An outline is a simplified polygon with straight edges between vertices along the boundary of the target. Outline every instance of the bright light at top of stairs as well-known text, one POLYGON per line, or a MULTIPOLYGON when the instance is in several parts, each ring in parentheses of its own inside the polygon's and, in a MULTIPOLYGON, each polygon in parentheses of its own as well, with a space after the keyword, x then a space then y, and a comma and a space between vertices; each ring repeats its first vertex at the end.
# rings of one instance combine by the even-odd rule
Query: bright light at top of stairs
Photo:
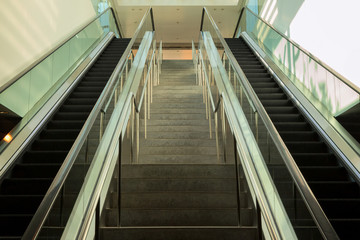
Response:
POLYGON ((238 4, 239 0, 134 0, 116 0, 117 5, 122 6, 235 6, 238 4))

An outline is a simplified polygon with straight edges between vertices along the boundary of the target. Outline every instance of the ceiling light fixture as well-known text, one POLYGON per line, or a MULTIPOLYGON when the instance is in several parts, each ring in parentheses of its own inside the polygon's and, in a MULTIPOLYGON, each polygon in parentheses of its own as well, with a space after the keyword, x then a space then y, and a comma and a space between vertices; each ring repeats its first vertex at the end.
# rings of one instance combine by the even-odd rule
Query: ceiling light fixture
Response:
POLYGON ((8 143, 12 140, 12 136, 9 134, 7 134, 3 139, 4 141, 8 143))

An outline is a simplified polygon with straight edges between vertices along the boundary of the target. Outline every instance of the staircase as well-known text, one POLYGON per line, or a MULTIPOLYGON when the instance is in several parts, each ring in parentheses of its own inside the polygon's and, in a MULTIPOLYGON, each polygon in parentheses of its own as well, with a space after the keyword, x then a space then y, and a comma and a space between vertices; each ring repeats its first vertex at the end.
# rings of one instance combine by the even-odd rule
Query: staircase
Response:
MULTIPOLYGON (((341 239, 355 239, 359 237, 360 233, 360 189, 358 184, 354 182, 349 174, 321 137, 297 108, 283 90, 272 77, 243 39, 226 39, 227 43, 245 74, 254 90, 274 124, 300 169, 331 223, 341 239)), ((281 170, 282 166, 273 166, 270 170, 272 174, 281 196, 286 197, 293 202, 288 195, 292 190, 291 183, 278 177, 281 170)), ((287 208, 289 216, 293 217, 292 221, 299 226, 296 230, 301 237, 300 231, 308 224, 307 218, 301 219, 294 219, 294 212, 301 212, 301 208, 297 209, 297 204, 291 204, 291 209, 287 208)), ((305 234, 303 239, 310 239, 305 234)), ((299 194, 295 197, 299 198, 299 194)))
MULTIPOLYGON (((22 236, 54 178, 76 138, 88 116, 129 42, 129 39, 113 39, 98 59, 58 110, 52 117, 36 138, 16 162, 11 170, 1 179, 0 192, 0 239, 21 239, 22 236)), ((89 164, 83 164, 82 169, 87 166, 89 164)), ((91 136, 95 138, 99 136, 91 136)), ((80 183, 78 187, 82 187, 80 183)))
MULTIPOLYGON (((235 167, 233 163, 224 164, 217 159, 215 140, 209 138, 209 122, 206 118, 205 111, 205 106, 202 99, 202 87, 196 85, 196 78, 192 61, 169 60, 163 62, 159 86, 155 86, 153 92, 153 102, 151 106, 151 118, 148 122, 147 138, 140 141, 140 151, 139 164, 124 163, 121 167, 121 206, 119 219, 116 186, 108 195, 108 207, 105 211, 105 225, 101 230, 101 238, 106 239, 189 239, 256 239, 257 230, 254 226, 255 216, 245 179, 241 177, 239 195, 237 189, 235 167)), ((115 178, 114 183, 119 181, 115 178)))

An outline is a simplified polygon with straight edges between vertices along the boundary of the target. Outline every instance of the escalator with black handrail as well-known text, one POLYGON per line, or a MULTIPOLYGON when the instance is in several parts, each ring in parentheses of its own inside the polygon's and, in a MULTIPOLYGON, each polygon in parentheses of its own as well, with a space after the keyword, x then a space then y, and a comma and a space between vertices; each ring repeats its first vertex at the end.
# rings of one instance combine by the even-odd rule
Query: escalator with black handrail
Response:
POLYGON ((88 116, 94 106, 127 46, 130 40, 123 38, 121 39, 113 38, 90 69, 79 82, 59 108, 55 112, 45 126, 29 145, 22 155, 18 158, 13 166, 2 178, 0 184, 0 239, 21 239, 22 236, 54 178, 78 135, 88 116))
POLYGON ((358 238, 359 234, 360 218, 360 188, 357 182, 354 181, 351 175, 342 164, 340 159, 335 155, 325 141, 307 119, 268 71, 243 38, 227 38, 226 41, 237 61, 279 133, 301 171, 311 189, 338 235, 341 239, 353 239, 358 238))
POLYGON ((346 129, 357 142, 360 142, 360 105, 359 103, 354 106, 348 110, 336 117, 337 121, 346 129))

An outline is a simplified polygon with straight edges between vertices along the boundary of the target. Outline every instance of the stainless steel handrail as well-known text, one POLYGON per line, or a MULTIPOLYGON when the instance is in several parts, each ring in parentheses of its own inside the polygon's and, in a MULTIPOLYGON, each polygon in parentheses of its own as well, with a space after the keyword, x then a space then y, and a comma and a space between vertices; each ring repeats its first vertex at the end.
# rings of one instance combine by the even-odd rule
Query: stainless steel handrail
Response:
MULTIPOLYGON (((222 103, 222 114, 223 124, 226 122, 224 121, 225 115, 225 108, 226 110, 226 114, 229 121, 234 137, 238 143, 236 149, 238 153, 245 161, 243 162, 246 176, 247 174, 251 180, 249 185, 252 185, 256 196, 256 204, 264 218, 271 239, 281 239, 279 228, 274 222, 274 215, 272 212, 270 205, 268 201, 269 197, 266 196, 263 186, 254 168, 255 168, 251 160, 258 154, 254 149, 250 150, 246 140, 244 138, 244 132, 242 128, 250 128, 246 120, 244 121, 245 116, 240 107, 237 108, 236 103, 233 101, 235 96, 233 91, 230 91, 226 85, 227 78, 223 78, 223 76, 220 72, 220 69, 217 69, 219 76, 215 76, 215 80, 217 83, 217 88, 220 93, 218 104, 216 108, 217 110, 220 106, 221 101, 222 103)), ((200 64, 204 64, 202 53, 202 51, 199 47, 200 64)), ((210 67, 214 70, 219 67, 219 65, 210 67)), ((287 237, 292 238, 291 229, 287 237)), ((210 57, 205 48, 205 53, 210 57)), ((252 135, 253 142, 255 142, 254 136, 252 135)), ((223 153, 226 154, 225 148, 223 153)), ((271 180, 270 176, 267 177, 271 180)), ((213 55, 212 58, 216 58, 213 55)), ((222 131, 224 135, 224 129, 222 131)))
MULTIPOLYGON (((61 42, 53 48, 42 55, 39 59, 35 61, 30 65, 26 68, 20 72, 10 80, 0 87, 0 93, 1 93, 8 88, 13 84, 19 79, 34 68, 49 56, 59 49, 60 48, 75 36, 82 31, 91 24, 98 19, 103 15, 110 10, 112 13, 114 17, 115 23, 117 27, 119 33, 120 35, 120 30, 119 26, 120 26, 115 17, 115 14, 113 8, 109 7, 106 9, 100 14, 88 21, 82 28, 72 35, 61 42)), ((122 37, 121 34, 120 37, 122 37)))
MULTIPOLYGON (((77 236, 77 239, 87 239, 87 235, 89 231, 92 221, 92 219, 99 203, 99 198, 105 176, 104 169, 102 169, 95 186, 95 188, 92 194, 91 201, 86 208, 85 215, 83 219, 82 226, 77 236)), ((112 119, 109 121, 116 121, 124 123, 128 110, 131 109, 131 103, 135 104, 134 105, 135 111, 139 114, 141 106, 135 106, 136 104, 135 98, 136 94, 133 90, 139 87, 135 82, 140 83, 132 79, 131 84, 129 81, 128 88, 128 92, 123 92, 126 94, 121 97, 127 98, 122 106, 122 110, 120 114, 118 119, 112 119)), ((145 89, 149 78, 150 71, 147 71, 147 75, 146 78, 143 91, 141 93, 141 99, 146 93, 145 89)), ((113 145, 117 144, 118 139, 116 140, 113 133, 112 137, 113 141, 109 141, 113 145)), ((151 60, 151 62, 154 61, 156 49, 153 49, 151 60)), ((120 126, 116 130, 121 136, 121 131, 122 127, 120 126)), ((147 53, 146 48, 142 54, 147 53)), ((149 68, 151 68, 151 64, 149 64, 149 68)), ((141 100, 140 99, 139 104, 143 101, 141 100)), ((137 122, 138 120, 138 115, 137 114, 137 122)), ((139 65, 137 68, 141 68, 139 65)), ((136 78, 136 76, 133 77, 136 78)))
POLYGON ((150 12, 150 8, 145 14, 140 23, 134 35, 123 54, 114 71, 111 75, 105 87, 95 105, 89 115, 86 121, 74 143, 66 157, 61 167, 55 177, 44 197, 38 209, 34 215, 22 238, 23 239, 36 239, 41 230, 42 226, 48 215, 50 210, 54 203, 61 189, 64 184, 69 173, 81 149, 80 148, 85 142, 95 121, 97 116, 105 102, 108 95, 114 90, 113 87, 119 74, 121 71, 123 65, 125 64, 137 37, 146 19, 150 12))
POLYGON ((275 127, 263 106, 255 93, 241 68, 235 58, 225 40, 222 36, 214 20, 208 12, 206 8, 204 8, 221 43, 234 69, 239 76, 242 83, 248 93, 247 97, 250 97, 249 102, 253 102, 257 112, 263 121, 273 140, 288 169, 308 207, 310 212, 320 229, 321 234, 327 239, 338 239, 338 237, 330 222, 321 207, 311 190, 289 151, 286 146, 275 127))
MULTIPOLYGON (((247 10, 248 11, 258 19, 268 26, 269 27, 287 41, 289 42, 296 47, 301 51, 320 65, 336 77, 353 90, 359 94, 360 94, 360 88, 332 68, 328 65, 312 54, 287 36, 282 33, 273 26, 268 22, 260 17, 255 13, 247 7, 243 7, 241 11, 241 13, 239 17, 238 23, 240 23, 241 19, 243 15, 243 9, 247 10)), ((234 38, 236 36, 236 32, 238 31, 239 24, 236 27, 234 34, 234 38)))

